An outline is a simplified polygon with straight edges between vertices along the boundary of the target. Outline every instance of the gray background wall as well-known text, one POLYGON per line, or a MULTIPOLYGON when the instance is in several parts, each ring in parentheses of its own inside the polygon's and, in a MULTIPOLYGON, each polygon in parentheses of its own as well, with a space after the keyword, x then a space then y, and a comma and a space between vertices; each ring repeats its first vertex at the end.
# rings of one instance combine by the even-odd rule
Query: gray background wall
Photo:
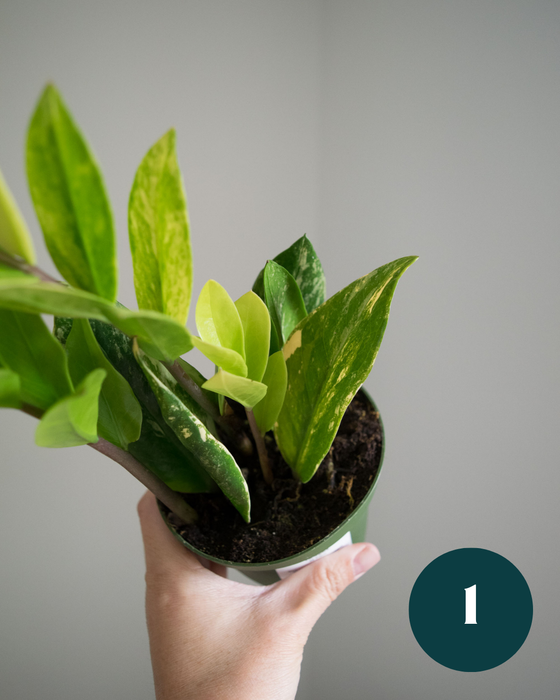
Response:
MULTIPOLYGON (((209 276, 221 281, 235 297, 246 290, 262 263, 306 231, 322 258, 331 292, 397 256, 416 254, 421 258, 399 283, 388 331, 368 385, 382 411, 388 438, 384 473, 371 510, 369 536, 381 549, 383 562, 346 592, 319 622, 307 646, 298 700, 375 697, 381 699, 555 699, 560 691, 558 575, 558 355, 560 123, 560 3, 544 0, 445 1, 438 0, 171 2, 0 0, 0 165, 32 227, 43 267, 51 269, 26 190, 23 151, 26 125, 42 85, 55 80, 94 147, 104 171, 119 230, 122 302, 134 305, 125 208, 134 172, 145 150, 171 125, 176 126, 191 215, 195 264, 195 295, 209 276), (437 665, 416 645, 407 620, 408 595, 419 572, 439 554, 463 546, 486 547, 510 559, 524 574, 534 595, 534 625, 524 647, 506 664, 481 674, 462 674, 437 665)), ((143 559, 134 507, 143 490, 115 465, 83 447, 53 452, 33 447, 33 419, 4 410, 0 432, 0 697, 10 700, 153 698, 143 611, 143 559)))

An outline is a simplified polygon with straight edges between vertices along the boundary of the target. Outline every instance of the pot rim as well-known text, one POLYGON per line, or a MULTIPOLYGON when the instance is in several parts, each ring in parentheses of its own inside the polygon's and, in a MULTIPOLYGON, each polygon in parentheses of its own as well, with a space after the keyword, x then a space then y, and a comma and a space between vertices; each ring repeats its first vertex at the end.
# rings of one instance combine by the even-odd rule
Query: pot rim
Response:
POLYGON ((306 549, 284 558, 265 562, 239 562, 223 559, 209 554, 197 548, 182 537, 168 521, 162 502, 158 501, 158 507, 161 515, 166 525, 176 539, 184 546, 194 553, 207 560, 243 571, 270 571, 306 561, 322 551, 342 537, 350 529, 349 525, 363 509, 367 508, 375 490, 382 468, 386 443, 384 426, 379 409, 367 391, 362 386, 358 391, 362 392, 378 413, 382 436, 381 453, 377 471, 370 487, 357 507, 337 526, 322 538, 306 549))

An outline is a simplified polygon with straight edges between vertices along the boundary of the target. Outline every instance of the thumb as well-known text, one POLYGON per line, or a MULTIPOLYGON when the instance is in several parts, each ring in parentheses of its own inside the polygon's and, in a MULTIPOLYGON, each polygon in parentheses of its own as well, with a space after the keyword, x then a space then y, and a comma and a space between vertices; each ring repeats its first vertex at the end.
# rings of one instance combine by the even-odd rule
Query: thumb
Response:
POLYGON ((147 574, 148 578, 176 578, 188 571, 202 570, 202 566, 194 554, 180 544, 171 534, 165 524, 159 512, 155 496, 148 491, 144 495, 138 504, 138 510, 144 546, 147 574))
POLYGON ((276 584, 278 594, 282 595, 284 604, 288 609, 305 618, 310 629, 326 609, 342 592, 350 584, 379 562, 380 554, 377 548, 368 542, 344 547, 302 568, 280 583, 276 584))

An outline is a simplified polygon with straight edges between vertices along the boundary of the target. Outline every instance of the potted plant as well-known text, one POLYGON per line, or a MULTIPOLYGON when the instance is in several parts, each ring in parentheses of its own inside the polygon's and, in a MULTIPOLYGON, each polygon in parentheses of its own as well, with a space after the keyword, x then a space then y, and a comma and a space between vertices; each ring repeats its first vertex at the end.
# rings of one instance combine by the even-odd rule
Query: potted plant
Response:
POLYGON ((56 280, 37 268, 30 235, 8 188, 0 175, 0 406, 23 410, 39 419, 34 440, 44 447, 89 445, 122 465, 158 497, 163 517, 177 538, 207 558, 242 568, 251 578, 266 583, 338 544, 364 537, 366 512, 383 458, 383 431, 376 407, 361 387, 372 367, 386 327, 392 297, 399 278, 416 257, 405 257, 380 267, 326 299, 324 271, 314 249, 305 236, 264 265, 250 291, 234 302, 220 284, 209 279, 196 302, 197 336, 186 328, 192 285, 192 263, 186 202, 175 150, 175 132, 170 130, 147 152, 137 171, 129 200, 129 229, 138 311, 128 310, 117 302, 117 267, 112 216, 100 171, 85 140, 54 86, 48 85, 41 97, 29 125, 26 154, 30 194, 51 256, 64 281, 56 280), (216 364, 216 373, 208 379, 181 357, 195 348, 216 364), (54 315, 54 333, 44 323, 41 314, 54 315))

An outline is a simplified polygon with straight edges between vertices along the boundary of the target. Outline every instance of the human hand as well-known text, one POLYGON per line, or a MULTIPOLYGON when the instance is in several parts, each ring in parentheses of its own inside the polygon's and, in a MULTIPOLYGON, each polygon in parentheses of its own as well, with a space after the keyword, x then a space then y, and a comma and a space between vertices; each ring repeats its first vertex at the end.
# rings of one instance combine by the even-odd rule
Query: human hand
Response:
POLYGON ((347 586, 379 561, 380 555, 375 545, 363 543, 347 546, 297 571, 286 579, 270 586, 259 587, 228 581, 225 567, 208 562, 206 569, 195 555, 176 541, 166 527, 158 511, 155 497, 148 491, 138 505, 146 558, 146 609, 155 687, 157 700, 291 700, 295 697, 299 680, 303 649, 312 628, 320 616, 347 586))

